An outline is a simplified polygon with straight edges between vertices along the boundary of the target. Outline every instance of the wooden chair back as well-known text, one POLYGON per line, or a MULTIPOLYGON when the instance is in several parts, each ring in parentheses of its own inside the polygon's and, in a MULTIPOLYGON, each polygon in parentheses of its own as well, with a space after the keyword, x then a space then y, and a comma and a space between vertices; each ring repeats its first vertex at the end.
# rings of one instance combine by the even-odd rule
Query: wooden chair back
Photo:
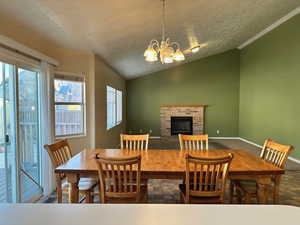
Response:
POLYGON ((199 135, 187 135, 179 134, 178 137, 179 137, 180 147, 181 150, 208 150, 208 136, 207 134, 199 135))
POLYGON ((65 163, 71 158, 72 158, 72 154, 71 149, 66 139, 65 139, 49 145, 44 145, 44 147, 47 151, 51 160, 52 164, 53 164, 53 168, 56 168, 61 165, 65 163))
POLYGON ((266 161, 271 163, 276 166, 281 168, 284 169, 287 159, 291 151, 294 149, 293 146, 287 145, 283 145, 275 142, 269 139, 268 138, 265 142, 261 152, 260 157, 266 161))
POLYGON ((121 145, 121 149, 138 150, 147 150, 148 148, 148 146, 149 134, 141 135, 133 135, 121 134, 120 137, 121 141, 120 139, 121 145))
POLYGON ((190 197, 216 197, 223 201, 227 176, 231 161, 232 161, 233 156, 231 153, 227 156, 215 158, 204 158, 196 157, 186 154, 186 201, 189 202, 190 197))
POLYGON ((105 203, 107 198, 136 198, 138 203, 140 195, 141 179, 141 155, 139 155, 132 157, 113 158, 103 157, 96 155, 95 160, 97 164, 100 183, 99 187, 100 199, 101 203, 105 203))

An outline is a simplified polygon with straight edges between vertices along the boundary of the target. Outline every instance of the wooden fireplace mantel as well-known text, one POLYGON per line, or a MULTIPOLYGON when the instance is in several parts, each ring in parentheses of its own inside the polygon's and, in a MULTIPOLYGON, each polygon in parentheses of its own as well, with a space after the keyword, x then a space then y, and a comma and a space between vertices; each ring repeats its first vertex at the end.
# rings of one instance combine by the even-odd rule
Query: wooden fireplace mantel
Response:
POLYGON ((207 107, 207 105, 162 105, 159 107, 164 108, 168 108, 177 107, 175 108, 181 107, 185 107, 183 108, 190 107, 194 108, 203 107, 207 107))

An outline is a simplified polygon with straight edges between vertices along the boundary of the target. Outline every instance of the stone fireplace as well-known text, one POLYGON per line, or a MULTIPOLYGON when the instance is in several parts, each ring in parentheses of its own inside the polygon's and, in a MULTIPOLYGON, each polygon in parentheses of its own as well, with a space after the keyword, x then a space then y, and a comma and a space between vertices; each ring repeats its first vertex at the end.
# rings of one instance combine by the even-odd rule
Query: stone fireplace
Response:
POLYGON ((161 136, 167 136, 176 135, 180 133, 183 134, 203 134, 204 130, 204 117, 205 105, 164 105, 160 107, 160 126, 161 136))

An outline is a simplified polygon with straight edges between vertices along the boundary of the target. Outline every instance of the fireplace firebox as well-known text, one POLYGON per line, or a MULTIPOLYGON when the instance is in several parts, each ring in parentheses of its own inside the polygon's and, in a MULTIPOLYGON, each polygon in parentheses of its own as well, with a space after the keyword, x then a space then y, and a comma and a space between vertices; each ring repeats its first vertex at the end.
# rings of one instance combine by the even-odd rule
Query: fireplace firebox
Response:
POLYGON ((192 135, 193 133, 193 118, 191 117, 171 117, 171 135, 185 134, 192 135))

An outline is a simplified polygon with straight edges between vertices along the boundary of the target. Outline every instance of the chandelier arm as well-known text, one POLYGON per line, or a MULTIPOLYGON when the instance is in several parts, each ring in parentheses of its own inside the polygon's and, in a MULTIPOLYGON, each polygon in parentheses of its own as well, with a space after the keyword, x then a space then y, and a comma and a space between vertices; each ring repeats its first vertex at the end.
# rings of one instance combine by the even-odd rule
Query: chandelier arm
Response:
POLYGON ((159 42, 157 41, 159 40, 153 39, 150 41, 149 47, 151 47, 157 51, 158 52, 159 52, 160 46, 159 42))
POLYGON ((165 43, 168 45, 170 45, 170 38, 166 38, 165 43))
POLYGON ((177 42, 173 42, 169 45, 174 46, 174 45, 178 48, 176 49, 180 49, 180 44, 177 42))
POLYGON ((158 40, 154 39, 153 38, 150 42, 150 46, 154 46, 155 44, 158 45, 159 45, 159 44, 158 40))
POLYGON ((154 48, 158 53, 160 48, 159 43, 155 42, 154 44, 153 42, 152 48, 153 46, 153 50, 154 48))

